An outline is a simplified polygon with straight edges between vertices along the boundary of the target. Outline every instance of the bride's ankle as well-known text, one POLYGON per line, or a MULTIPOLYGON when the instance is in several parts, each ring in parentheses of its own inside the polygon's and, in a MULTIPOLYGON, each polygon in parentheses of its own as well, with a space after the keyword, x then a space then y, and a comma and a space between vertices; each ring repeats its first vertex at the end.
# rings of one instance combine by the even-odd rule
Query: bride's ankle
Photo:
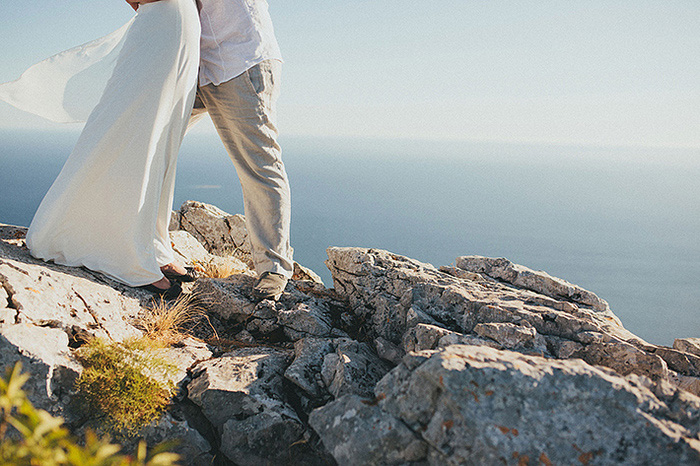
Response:
POLYGON ((164 277, 159 280, 151 284, 154 286, 160 289, 166 290, 166 289, 170 288, 171 284, 171 282, 166 278, 164 277))

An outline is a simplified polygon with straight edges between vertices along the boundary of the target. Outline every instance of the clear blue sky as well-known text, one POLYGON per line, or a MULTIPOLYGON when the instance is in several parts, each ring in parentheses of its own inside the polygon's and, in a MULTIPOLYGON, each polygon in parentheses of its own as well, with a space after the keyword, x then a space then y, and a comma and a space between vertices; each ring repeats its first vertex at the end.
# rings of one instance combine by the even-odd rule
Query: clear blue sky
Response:
MULTIPOLYGON (((405 0, 268 0, 285 61, 283 97, 280 103, 280 127, 288 135, 426 138, 574 144, 700 147, 700 2, 696 0, 576 0, 448 0, 428 2, 405 0)), ((27 0, 4 7, 0 20, 0 82, 12 80, 31 64, 52 54, 109 33, 128 20, 133 13, 122 0, 27 0)), ((0 103, 0 127, 55 127, 0 103)))

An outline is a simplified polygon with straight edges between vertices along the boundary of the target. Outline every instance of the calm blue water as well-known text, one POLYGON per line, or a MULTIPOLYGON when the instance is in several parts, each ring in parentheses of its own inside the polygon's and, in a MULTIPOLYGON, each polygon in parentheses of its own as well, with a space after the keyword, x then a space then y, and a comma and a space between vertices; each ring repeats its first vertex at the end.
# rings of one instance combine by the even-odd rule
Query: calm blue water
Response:
MULTIPOLYGON (((292 188, 293 204, 292 240, 296 260, 316 270, 330 286, 332 282, 323 262, 327 246, 355 246, 383 248, 437 265, 451 264, 457 256, 471 254, 505 257, 535 269, 541 269, 591 290, 607 300, 628 329, 653 343, 671 344, 675 337, 700 337, 700 150, 558 147, 460 143, 299 139, 287 138, 282 141, 292 188)), ((68 155, 77 135, 71 134, 0 132, 0 222, 28 225, 35 210, 68 155)), ((240 185, 217 136, 188 135, 181 151, 176 194, 176 206, 190 198, 211 203, 229 212, 243 213, 240 185)))

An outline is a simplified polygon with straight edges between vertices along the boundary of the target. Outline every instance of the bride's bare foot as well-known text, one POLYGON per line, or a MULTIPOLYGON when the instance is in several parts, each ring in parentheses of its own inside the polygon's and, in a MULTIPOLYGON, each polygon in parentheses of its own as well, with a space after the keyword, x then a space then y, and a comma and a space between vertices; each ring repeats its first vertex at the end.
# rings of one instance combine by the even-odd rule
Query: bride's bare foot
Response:
POLYGON ((153 286, 157 288, 162 290, 166 290, 170 288, 171 286, 171 282, 166 278, 164 277, 162 278, 156 282, 152 283, 153 286))
POLYGON ((183 266, 176 262, 172 262, 172 263, 166 265, 160 268, 162 272, 166 273, 170 273, 176 275, 183 275, 187 274, 187 270, 183 266))
POLYGON ((166 265, 160 268, 166 278, 180 282, 193 282, 197 277, 194 269, 190 268, 189 269, 184 267, 180 264, 176 262, 171 263, 166 265))

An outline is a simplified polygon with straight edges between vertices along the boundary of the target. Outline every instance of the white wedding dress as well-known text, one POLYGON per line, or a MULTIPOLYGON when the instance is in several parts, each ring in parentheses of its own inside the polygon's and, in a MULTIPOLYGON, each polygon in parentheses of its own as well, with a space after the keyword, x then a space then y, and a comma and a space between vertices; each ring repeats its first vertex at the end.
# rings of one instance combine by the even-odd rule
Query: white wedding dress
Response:
POLYGON ((17 80, 0 86, 0 98, 20 108, 52 120, 65 122, 87 120, 76 146, 36 212, 27 235, 27 244, 33 256, 67 266, 83 266, 108 275, 130 286, 139 286, 156 282, 162 278, 160 267, 174 261, 168 230, 173 198, 177 155, 193 107, 199 62, 200 23, 195 0, 164 0, 140 6, 134 19, 117 31, 103 38, 59 54, 32 67, 17 80))

